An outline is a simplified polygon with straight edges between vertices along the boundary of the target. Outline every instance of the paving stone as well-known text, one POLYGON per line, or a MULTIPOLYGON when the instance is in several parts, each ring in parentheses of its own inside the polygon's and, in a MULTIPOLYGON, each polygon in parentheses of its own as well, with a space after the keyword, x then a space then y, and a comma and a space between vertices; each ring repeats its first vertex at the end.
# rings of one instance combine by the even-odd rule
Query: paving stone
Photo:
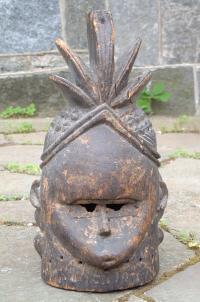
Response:
POLYGON ((200 43, 199 32, 200 22, 199 18, 200 12, 200 1, 194 1, 183 0, 179 1, 175 0, 163 0, 161 3, 161 11, 162 25, 161 29, 162 39, 162 47, 163 63, 192 63, 190 62, 196 63, 200 61, 200 51, 199 47, 200 43))
MULTIPOLYGON (((40 273, 40 259, 33 246, 33 241, 36 231, 36 227, 10 227, 0 226, 0 256, 0 301, 13 302, 13 298, 18 302, 32 301, 43 302, 51 301, 68 302, 82 301, 87 302, 98 302, 117 301, 119 298, 129 294, 128 301, 133 302, 142 302, 143 300, 139 299, 134 296, 134 290, 130 291, 125 291, 108 294, 77 293, 72 291, 64 291, 48 286, 41 280, 40 273)), ((186 251, 185 247, 174 239, 169 234, 165 234, 165 240, 160 249, 161 274, 164 272, 174 269, 177 265, 186 261, 190 255, 194 254, 190 251, 186 251)))
POLYGON ((167 183, 169 187, 171 194, 176 193, 178 194, 182 192, 188 194, 186 193, 190 193, 194 196, 198 197, 200 193, 200 188, 199 184, 200 178, 200 161, 198 160, 192 159, 188 159, 184 158, 186 159, 177 159, 170 164, 163 167, 161 167, 160 171, 164 179, 167 183))
POLYGON ((6 136, 7 140, 11 143, 15 144, 28 145, 42 145, 44 144, 44 140, 45 138, 46 132, 36 132, 34 133, 15 134, 11 134, 6 136))
POLYGON ((199 302, 200 292, 199 280, 200 272, 200 262, 175 275, 168 280, 162 283, 157 286, 146 292, 146 296, 153 298, 155 302, 199 302))
POLYGON ((180 134, 174 133, 168 133, 166 134, 157 134, 157 136, 158 152, 162 155, 160 156, 165 156, 177 150, 178 149, 184 150, 190 152, 200 152, 200 134, 188 133, 178 133, 180 134))
POLYGON ((1 178, 0 185, 0 195, 5 195, 9 197, 13 196, 25 196, 29 195, 31 186, 34 180, 40 178, 37 176, 27 175, 25 174, 11 173, 7 171, 1 171, 0 174, 1 178))
POLYGON ((0 134, 0 146, 4 145, 8 142, 7 141, 4 135, 2 134, 0 134))
MULTIPOLYGON (((169 198, 167 207, 164 214, 163 218, 167 224, 174 233, 190 233, 190 232, 195 234, 196 241, 200 242, 200 225, 199 221, 200 213, 200 201, 199 197, 195 194, 190 193, 186 192, 181 192, 178 194, 174 194, 171 190, 169 198)), ((169 189, 170 192, 170 186, 169 189)))
MULTIPOLYGON (((34 130, 38 132, 42 132, 47 131, 48 128, 52 120, 52 118, 47 118, 28 118, 10 119, 0 119, 0 133, 7 133, 7 134, 15 132, 16 128, 18 128, 21 124, 26 122, 27 123, 31 124, 34 130)), ((29 134, 31 134, 30 132, 29 134)))
POLYGON ((12 146, 2 146, 0 149, 0 164, 1 166, 11 162, 24 163, 28 163, 39 164, 40 162, 40 157, 42 153, 43 147, 44 146, 40 146, 32 145, 33 146, 25 145, 16 145, 12 146))
POLYGON ((24 223, 28 224, 29 223, 34 223, 35 221, 34 214, 35 210, 33 206, 31 204, 29 200, 15 200, 13 201, 4 201, 6 202, 1 201, 0 204, 0 223, 11 222, 24 223))
POLYGON ((199 224, 200 211, 200 160, 188 159, 178 159, 165 166, 160 169, 161 174, 168 187, 169 193, 169 197, 168 204, 164 213, 164 217, 169 227, 176 230, 180 232, 194 232, 198 240, 200 241, 200 222, 199 224))
POLYGON ((124 48, 128 46, 129 43, 134 43, 138 36, 142 38, 143 42, 139 55, 137 59, 136 64, 140 65, 158 65, 158 24, 158 10, 156 1, 134 0, 124 0, 122 5, 121 1, 112 0, 108 0, 108 7, 112 14, 115 26, 116 38, 116 47, 119 53, 122 53, 124 48))
MULTIPOLYGON (((33 246, 33 241, 36 231, 36 227, 8 227, 0 226, 0 243, 1 241, 0 250, 0 301, 11 302, 15 301, 16 302, 55 302, 82 302, 80 301, 89 302, 111 302, 129 293, 131 291, 123 291, 114 293, 106 294, 81 293, 57 289, 47 285, 41 280, 40 273, 40 259, 33 246)), ((135 298, 133 302, 143 302, 139 299, 135 298)))
POLYGON ((0 19, 4 21, 1 22, 0 37, 0 53, 12 53, 16 52, 20 53, 34 51, 38 51, 49 50, 55 48, 54 43, 55 38, 60 34, 60 18, 59 1, 55 0, 50 1, 43 1, 37 0, 33 1, 25 0, 21 3, 17 0, 2 0, 0 3, 0 19))
POLYGON ((186 248, 183 244, 178 241, 170 234, 166 232, 164 232, 164 239, 159 248, 160 262, 160 270, 157 278, 168 272, 173 271, 182 264, 186 263, 187 261, 195 255, 193 251, 186 248))

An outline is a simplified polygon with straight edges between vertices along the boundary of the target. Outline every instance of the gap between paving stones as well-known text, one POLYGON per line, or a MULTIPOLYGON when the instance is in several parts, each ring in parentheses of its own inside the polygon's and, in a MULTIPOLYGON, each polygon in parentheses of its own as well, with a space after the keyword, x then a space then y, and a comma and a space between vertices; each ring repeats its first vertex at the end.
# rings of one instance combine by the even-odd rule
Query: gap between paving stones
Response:
MULTIPOLYGON (((128 296, 127 293, 124 293, 123 295, 123 300, 112 300, 113 302, 116 301, 127 301, 131 302, 132 301, 137 301, 136 299, 134 300, 134 296, 135 297, 141 298, 145 301, 153 301, 151 300, 147 300, 146 296, 144 300, 142 296, 143 292, 144 292, 149 289, 149 286, 144 286, 144 287, 137 289, 133 290, 132 289, 128 296), (131 299, 131 295, 133 298, 133 299, 131 299), (125 296, 126 298, 125 300, 124 298, 125 296), (142 294, 141 292, 142 290, 142 294)), ((27 229, 31 230, 27 232, 31 232, 33 235, 32 230, 35 230, 35 228, 27 227, 25 227, 24 230, 29 230, 27 229)), ((14 231, 15 229, 20 230, 19 228, 20 227, 10 226, 11 231, 14 231)), ((157 284, 160 279, 158 279, 157 282, 152 283, 151 285, 153 286, 157 284)), ((32 246, 28 248, 30 249, 34 249, 34 247, 32 246)), ((9 227, 5 226, 4 225, 5 229, 9 229, 9 227)), ((162 259, 166 259, 165 257, 162 257, 162 259)), ((37 260, 37 267, 38 265, 38 261, 40 260, 37 260)), ((163 251, 165 251, 164 247, 163 246, 163 251)), ((38 281, 39 283, 40 281, 41 280, 37 279, 38 281)), ((36 278, 40 278, 36 276, 35 276, 36 278)), ((32 269, 35 270, 35 267, 32 269)), ((21 230, 24 232, 22 228, 21 230)), ((179 253, 180 255, 180 250, 179 253)), ((164 256, 164 254, 162 255, 164 256)), ((34 235, 35 237, 35 234, 34 235)), ((32 235, 31 236, 32 238, 32 235)), ((28 255, 27 256, 28 258, 28 255)), ((41 285, 42 287, 42 284, 41 285)), ((59 295, 59 292, 58 293, 59 295)), ((67 295, 67 292, 66 293, 67 295)), ((138 301, 139 302, 140 300, 138 301)))
POLYGON ((146 295, 145 296, 145 292, 146 292, 158 285, 161 284, 169 279, 173 276, 191 266, 200 262, 200 253, 197 257, 197 255, 193 257, 185 263, 180 265, 180 266, 171 271, 164 273, 156 280, 154 280, 149 284, 140 288, 136 289, 136 292, 127 294, 127 295, 123 297, 118 299, 116 302, 128 302, 131 295, 133 295, 144 300, 148 302, 155 302, 155 300, 153 298, 146 295))
MULTIPOLYGON (((157 285, 162 283, 167 280, 178 272, 185 270, 188 267, 200 261, 200 253, 198 256, 194 256, 185 262, 186 263, 181 264, 174 269, 170 271, 163 273, 159 278, 155 280, 151 283, 150 284, 140 288, 136 289, 135 289, 133 293, 129 293, 121 298, 120 298, 115 302, 119 302, 132 301, 128 299, 130 299, 132 295, 139 298, 149 302, 154 302, 154 300, 153 299, 149 297, 144 295, 145 291, 146 292, 157 285)), ((13 226, 22 226, 29 227, 32 225, 30 224, 23 224, 17 223, 15 224, 14 222, 9 224, 5 223, 4 225, 8 226, 6 227, 13 226)))
MULTIPOLYGON (((145 301, 151 302, 155 302, 155 300, 150 297, 144 296, 144 292, 167 280, 178 272, 183 270, 192 265, 200 261, 200 251, 195 251, 196 253, 197 254, 188 261, 180 266, 180 267, 166 273, 165 273, 161 276, 159 278, 155 283, 153 283, 146 287, 141 289, 138 289, 137 293, 134 292, 133 294, 132 293, 128 294, 126 299, 131 298, 131 294, 132 295, 138 296, 137 297, 141 298, 145 301)), ((13 226, 21 226, 30 227, 30 225, 26 223, 22 224, 22 222, 20 225, 20 222, 9 221, 3 224, 8 226, 6 227, 13 226)), ((121 301, 130 301, 128 300, 124 300, 125 297, 121 298, 117 301, 123 302, 121 301)), ((179 241, 177 237, 175 236, 174 236, 173 232, 169 231, 170 234, 179 241)), ((178 160, 176 158, 172 160, 174 161, 178 160)), ((171 162, 172 161, 168 162, 170 164, 171 162)), ((31 134, 27 134, 27 136, 29 135, 31 134)))
MULTIPOLYGON (((185 246, 186 248, 195 252, 195 255, 184 263, 179 265, 179 266, 172 270, 167 272, 164 272, 159 278, 154 280, 149 284, 143 287, 139 288, 134 292, 134 296, 135 296, 144 300, 144 301, 151 302, 156 302, 153 298, 146 295, 145 296, 145 292, 146 292, 158 285, 161 284, 169 279, 173 276, 182 271, 183 271, 189 267, 200 262, 200 248, 194 249, 189 247, 181 241, 178 238, 168 227, 163 229, 163 230, 167 232, 171 235, 179 242, 185 246)), ((117 302, 129 302, 129 298, 131 297, 132 293, 130 293, 123 297, 118 299, 117 302)))

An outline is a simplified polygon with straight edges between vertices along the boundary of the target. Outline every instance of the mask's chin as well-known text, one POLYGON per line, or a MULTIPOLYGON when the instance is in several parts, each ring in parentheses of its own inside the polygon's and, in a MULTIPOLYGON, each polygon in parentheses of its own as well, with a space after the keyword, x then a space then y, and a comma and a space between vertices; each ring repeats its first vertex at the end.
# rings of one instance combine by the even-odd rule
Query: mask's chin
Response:
POLYGON ((149 215, 145 216, 144 213, 148 213, 148 209, 144 210, 144 206, 148 208, 146 202, 136 202, 138 203, 120 204, 107 204, 94 206, 94 204, 80 205, 65 205, 58 208, 52 213, 52 227, 55 235, 63 246, 63 248, 68 250, 75 258, 79 259, 84 263, 107 270, 118 266, 128 261, 132 256, 135 250, 139 247, 140 243, 143 239, 146 232, 144 225, 148 225, 146 220, 149 215))

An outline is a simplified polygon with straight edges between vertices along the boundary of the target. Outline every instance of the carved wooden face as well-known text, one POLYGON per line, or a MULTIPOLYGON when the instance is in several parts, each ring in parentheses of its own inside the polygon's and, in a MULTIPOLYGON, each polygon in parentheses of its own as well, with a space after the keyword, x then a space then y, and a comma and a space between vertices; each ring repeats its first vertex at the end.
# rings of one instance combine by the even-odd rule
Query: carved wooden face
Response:
POLYGON ((46 221, 63 247, 74 257, 85 263, 105 269, 114 267, 129 260, 141 243, 151 224, 158 201, 159 176, 157 166, 120 135, 111 127, 103 123, 90 129, 69 144, 53 157, 43 169, 41 184, 41 195, 42 205, 46 214, 46 221))
POLYGON ((91 291, 104 292, 140 286, 152 280, 156 275, 159 268, 158 245, 162 240, 162 232, 158 227, 158 222, 163 213, 166 204, 167 190, 158 172, 159 156, 157 152, 155 134, 150 123, 141 110, 132 104, 136 96, 145 86, 151 78, 150 72, 140 75, 129 81, 129 76, 141 44, 141 39, 114 62, 114 32, 112 18, 110 12, 97 10, 88 13, 87 27, 90 63, 90 69, 60 38, 56 42, 57 47, 74 75, 74 83, 58 76, 50 77, 62 91, 67 100, 68 107, 54 119, 45 138, 44 151, 41 157, 42 176, 40 181, 35 181, 32 186, 30 200, 36 208, 35 219, 41 230, 35 239, 35 246, 42 258, 41 273, 43 280, 53 286, 81 291, 91 291), (80 114, 76 115, 77 109, 80 114))

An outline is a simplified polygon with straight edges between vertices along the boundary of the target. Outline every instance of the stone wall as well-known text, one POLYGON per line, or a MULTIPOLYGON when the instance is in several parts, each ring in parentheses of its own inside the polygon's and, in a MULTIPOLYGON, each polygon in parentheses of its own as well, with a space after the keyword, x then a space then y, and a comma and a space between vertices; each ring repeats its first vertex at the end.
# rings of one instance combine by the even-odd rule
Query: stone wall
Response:
POLYGON ((177 115, 182 114, 200 114, 200 37, 199 33, 200 25, 200 1, 194 0, 154 0, 150 1, 144 0, 59 0, 43 1, 39 0, 31 1, 25 0, 21 1, 15 0, 0 0, 0 20, 2 20, 0 30, 0 83, 3 91, 0 95, 0 109, 9 104, 20 103, 20 87, 24 86, 21 92, 23 103, 35 100, 35 87, 31 94, 31 84, 26 90, 24 85, 19 85, 19 80, 27 76, 27 82, 31 82, 31 74, 33 78, 34 87, 38 83, 43 95, 41 108, 45 107, 45 102, 49 102, 51 106, 59 100, 55 99, 58 94, 53 84, 46 85, 48 75, 64 68, 64 63, 54 47, 54 38, 60 36, 66 41, 87 60, 87 47, 85 15, 92 9, 109 9, 112 13, 116 30, 116 54, 120 52, 139 36, 143 39, 142 49, 136 62, 139 69, 149 68, 155 70, 153 81, 161 81, 165 83, 167 88, 173 94, 170 103, 156 106, 155 111, 165 114, 177 115), (10 83, 16 87, 13 79, 16 78, 18 95, 11 93, 10 83), (53 94, 55 101, 51 102, 53 94), (5 93, 9 88, 9 93, 5 93))

